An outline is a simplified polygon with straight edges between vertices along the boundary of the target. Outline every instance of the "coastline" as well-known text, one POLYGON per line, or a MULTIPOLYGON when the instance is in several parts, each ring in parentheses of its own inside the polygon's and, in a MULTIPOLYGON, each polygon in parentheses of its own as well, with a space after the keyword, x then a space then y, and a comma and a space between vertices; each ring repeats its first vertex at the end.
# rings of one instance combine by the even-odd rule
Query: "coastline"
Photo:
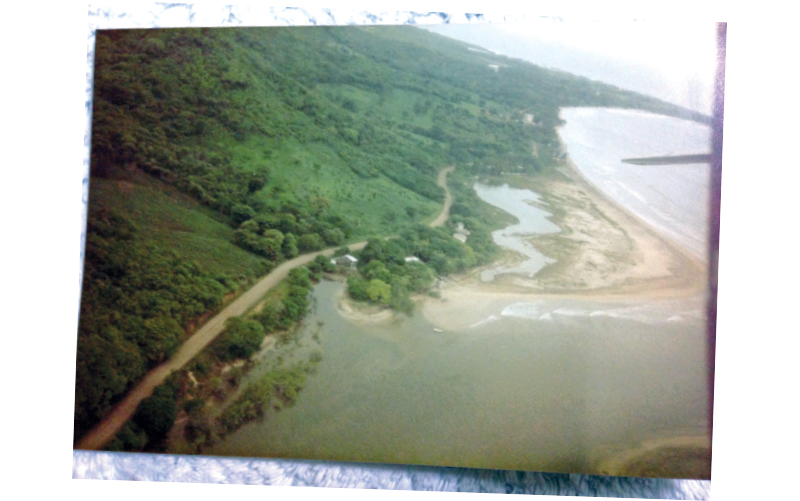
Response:
POLYGON ((520 188, 528 188, 542 196, 541 208, 553 213, 551 220, 563 230, 558 233, 531 236, 528 241, 544 254, 556 257, 556 263, 547 266, 533 277, 514 275, 500 275, 491 282, 482 282, 479 278, 481 270, 497 266, 497 262, 454 277, 441 290, 441 300, 426 298, 422 306, 423 315, 435 326, 463 330, 493 315, 498 315, 509 304, 550 299, 584 299, 596 301, 644 300, 653 301, 672 299, 705 298, 707 286, 707 263, 654 229, 638 216, 612 199, 589 181, 567 155, 565 162, 555 173, 535 177, 507 176, 501 179, 520 188))
POLYGON ((346 288, 343 288, 336 297, 336 309, 339 315, 351 322, 360 324, 381 323, 391 321, 395 316, 395 312, 391 308, 383 306, 379 306, 356 302, 348 296, 346 288))
MULTIPOLYGON (((543 268, 533 278, 514 275, 499 275, 491 282, 483 282, 479 279, 482 270, 499 266, 519 258, 506 250, 496 262, 453 277, 440 289, 441 299, 425 298, 421 305, 424 316, 434 326, 453 332, 467 332, 468 328, 501 318, 506 308, 516 303, 566 300, 585 301, 594 305, 607 302, 610 307, 619 302, 701 304, 706 301, 708 288, 708 265, 705 257, 700 258, 651 226, 640 217, 608 196, 587 179, 568 156, 556 173, 538 177, 504 176, 500 180, 518 188, 529 188, 542 197, 536 206, 553 214, 549 219, 563 230, 558 233, 531 236, 527 240, 544 255, 556 258, 556 262, 543 268)), ((592 451, 591 474, 620 476, 710 479, 711 435, 700 432, 689 434, 677 431, 625 447, 592 451)))

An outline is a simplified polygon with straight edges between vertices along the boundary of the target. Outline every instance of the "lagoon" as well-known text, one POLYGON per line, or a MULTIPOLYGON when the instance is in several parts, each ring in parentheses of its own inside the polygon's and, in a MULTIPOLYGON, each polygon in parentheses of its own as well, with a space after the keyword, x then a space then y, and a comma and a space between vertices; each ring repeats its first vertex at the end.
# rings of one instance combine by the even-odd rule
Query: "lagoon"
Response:
POLYGON ((552 258, 546 256, 540 252, 525 239, 532 235, 559 232, 560 228, 548 219, 551 214, 535 205, 542 203, 540 196, 530 190, 511 188, 507 184, 500 186, 492 186, 476 183, 474 188, 479 197, 486 202, 499 208, 518 219, 518 223, 493 232, 492 236, 495 243, 500 247, 517 252, 526 258, 513 266, 506 266, 482 271, 481 276, 482 281, 491 281, 496 275, 514 273, 523 274, 532 277, 545 266, 554 262, 552 258))

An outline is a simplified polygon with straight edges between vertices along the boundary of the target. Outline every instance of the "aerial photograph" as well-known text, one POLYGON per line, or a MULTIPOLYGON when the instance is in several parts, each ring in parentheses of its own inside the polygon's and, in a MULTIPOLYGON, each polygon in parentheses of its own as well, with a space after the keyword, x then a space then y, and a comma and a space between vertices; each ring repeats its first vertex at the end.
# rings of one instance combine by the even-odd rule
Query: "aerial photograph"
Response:
POLYGON ((73 445, 75 449, 238 457, 283 458, 710 480, 713 353, 709 348, 709 314, 716 298, 711 282, 718 219, 711 176, 713 79, 716 68, 716 24, 692 25, 696 32, 646 28, 649 39, 664 37, 660 46, 622 40, 614 27, 595 24, 570 28, 551 20, 532 26, 490 25, 255 27, 98 30, 95 41, 87 228, 77 347, 73 445), (682 43, 697 57, 670 58, 669 47, 682 43), (596 41, 568 47, 582 37, 596 41))

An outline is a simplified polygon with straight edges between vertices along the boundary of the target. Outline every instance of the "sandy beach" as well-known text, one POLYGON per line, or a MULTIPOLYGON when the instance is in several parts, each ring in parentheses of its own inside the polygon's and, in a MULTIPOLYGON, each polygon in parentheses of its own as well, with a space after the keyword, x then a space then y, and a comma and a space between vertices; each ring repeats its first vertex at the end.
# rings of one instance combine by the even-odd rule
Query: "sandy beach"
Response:
MULTIPOLYGON (((528 188, 542 196, 538 206, 554 215, 550 219, 563 230, 558 233, 532 236, 528 241, 544 254, 557 260, 531 278, 512 274, 499 275, 491 282, 481 282, 479 269, 450 279, 441 289, 441 299, 427 299, 421 311, 433 325, 450 329, 462 330, 492 315, 498 315, 504 307, 514 303, 551 298, 586 298, 594 301, 647 299, 652 300, 701 297, 706 293, 707 264, 657 232, 638 217, 606 196, 585 179, 568 159, 566 164, 553 174, 539 177, 508 176, 500 180, 518 188, 528 188)), ((516 258, 512 253, 505 253, 501 259, 482 269, 513 263, 516 258)))

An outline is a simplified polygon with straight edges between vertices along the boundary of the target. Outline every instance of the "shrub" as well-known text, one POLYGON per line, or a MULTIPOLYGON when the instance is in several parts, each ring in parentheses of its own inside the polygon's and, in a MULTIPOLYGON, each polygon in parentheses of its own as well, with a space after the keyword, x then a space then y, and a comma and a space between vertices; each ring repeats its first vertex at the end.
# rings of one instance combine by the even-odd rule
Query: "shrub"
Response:
POLYGON ((250 356, 259 348, 265 337, 265 333, 264 328, 260 322, 256 320, 247 320, 240 317, 231 317, 226 323, 226 328, 224 333, 220 336, 219 345, 222 358, 246 358, 250 356))

